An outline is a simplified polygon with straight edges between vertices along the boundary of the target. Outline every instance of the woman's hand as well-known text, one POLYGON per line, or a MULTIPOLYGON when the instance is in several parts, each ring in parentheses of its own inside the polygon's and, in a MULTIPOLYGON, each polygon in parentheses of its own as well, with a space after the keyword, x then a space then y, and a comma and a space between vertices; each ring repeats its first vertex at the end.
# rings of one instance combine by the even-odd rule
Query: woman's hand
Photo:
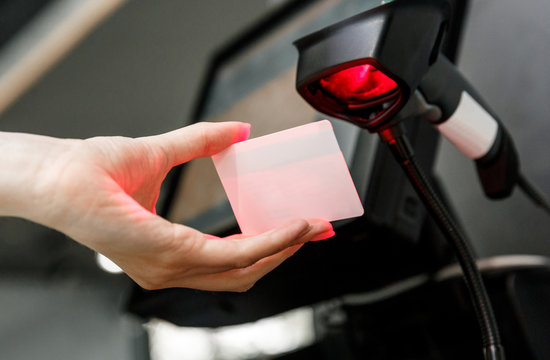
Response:
POLYGON ((83 140, 61 139, 33 135, 0 133, 0 163, 5 171, 0 176, 0 215, 19 216, 59 230, 79 242, 110 258, 141 286, 147 289, 178 287, 224 291, 244 291, 294 253, 304 242, 330 237, 333 233, 331 224, 323 220, 311 220, 297 219, 280 228, 255 236, 234 236, 227 238, 217 238, 179 224, 172 223, 156 215, 155 208, 162 182, 171 168, 197 157, 210 156, 249 136, 249 124, 228 121, 228 123, 200 123, 160 135, 135 139, 119 137, 100 137, 83 140))

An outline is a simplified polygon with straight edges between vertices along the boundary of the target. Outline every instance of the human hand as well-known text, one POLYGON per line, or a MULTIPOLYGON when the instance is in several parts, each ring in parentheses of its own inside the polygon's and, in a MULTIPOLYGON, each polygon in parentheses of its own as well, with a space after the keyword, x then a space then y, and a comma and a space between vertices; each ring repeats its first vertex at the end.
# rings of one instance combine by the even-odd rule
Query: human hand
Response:
POLYGON ((155 214, 155 207, 162 181, 172 167, 197 157, 213 155, 235 142, 247 139, 250 125, 241 123, 200 123, 165 134, 135 139, 116 137, 101 137, 84 140, 64 140, 31 135, 8 134, 0 147, 13 155, 7 160, 0 155, 3 164, 14 171, 0 177, 0 200, 5 200, 0 207, 0 215, 21 216, 54 228, 111 259, 142 287, 149 289, 172 287, 186 287, 205 290, 242 291, 249 289, 257 280, 280 264, 307 241, 333 236, 332 226, 324 220, 295 220, 280 228, 255 236, 235 236, 223 239, 207 235, 185 226, 171 223, 155 214))

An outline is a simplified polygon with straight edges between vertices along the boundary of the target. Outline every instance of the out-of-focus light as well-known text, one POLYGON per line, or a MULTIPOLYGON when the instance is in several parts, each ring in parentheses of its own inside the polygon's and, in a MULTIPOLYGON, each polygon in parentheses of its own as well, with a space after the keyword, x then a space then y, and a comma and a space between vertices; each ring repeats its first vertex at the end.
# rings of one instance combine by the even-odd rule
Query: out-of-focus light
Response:
POLYGON ((208 360, 217 359, 216 355, 217 351, 211 332, 206 329, 183 327, 179 327, 171 323, 160 320, 152 320, 145 326, 149 334, 150 352, 151 360, 182 360, 186 359, 201 360, 208 360))
POLYGON ((109 259, 103 255, 99 253, 96 253, 96 261, 99 267, 103 270, 109 273, 114 274, 118 274, 123 272, 123 270, 117 265, 109 259))
POLYGON ((252 323, 216 328, 200 328, 180 327, 161 320, 152 320, 146 325, 149 335, 152 360, 179 360, 183 359, 204 360, 233 360, 254 359, 262 357, 283 354, 311 345, 315 340, 313 308, 308 307, 296 309, 276 316, 263 319, 252 323))

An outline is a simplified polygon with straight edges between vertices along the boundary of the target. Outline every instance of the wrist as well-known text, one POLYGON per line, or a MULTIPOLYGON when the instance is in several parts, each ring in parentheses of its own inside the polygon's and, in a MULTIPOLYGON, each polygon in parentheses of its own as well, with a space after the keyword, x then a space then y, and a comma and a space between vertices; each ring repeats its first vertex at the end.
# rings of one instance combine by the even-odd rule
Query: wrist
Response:
POLYGON ((17 133, 0 132, 0 216, 10 216, 26 218, 33 221, 41 222, 41 215, 48 210, 48 197, 54 189, 55 179, 55 165, 63 151, 65 140, 53 138, 45 136, 17 133))

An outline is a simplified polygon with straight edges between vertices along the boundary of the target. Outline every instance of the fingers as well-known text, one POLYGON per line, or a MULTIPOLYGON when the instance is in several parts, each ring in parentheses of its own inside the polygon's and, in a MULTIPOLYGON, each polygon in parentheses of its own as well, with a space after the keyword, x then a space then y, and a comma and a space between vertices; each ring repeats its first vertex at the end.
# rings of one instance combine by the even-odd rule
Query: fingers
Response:
POLYGON ((178 285, 201 290, 214 291, 224 291, 243 292, 249 290, 257 281, 270 272, 295 253, 304 244, 299 244, 290 247, 278 253, 265 258, 248 267, 241 269, 234 269, 220 273, 200 275, 184 281, 183 284, 178 285))
POLYGON ((209 123, 204 122, 198 123, 176 130, 164 134, 143 138, 144 140, 154 144, 163 148, 172 166, 178 165, 194 158, 214 155, 234 143, 248 139, 250 132, 250 124, 247 123, 235 122, 209 123))
MULTIPOLYGON (((318 219, 308 220, 308 226, 304 227, 303 220, 297 220, 290 223, 283 227, 258 236, 238 239, 234 237, 232 240, 237 241, 250 242, 256 245, 257 249, 244 247, 245 251, 251 250, 254 254, 253 257, 261 257, 249 266, 242 267, 238 264, 236 268, 215 273, 200 275, 185 280, 184 286, 201 290, 216 291, 228 291, 243 292, 249 290, 257 281, 277 267, 302 247, 304 242, 322 240, 334 236, 334 232, 332 226, 329 222, 318 219), (283 250, 264 257, 262 257, 264 253, 269 253, 277 248, 276 239, 282 233, 286 235, 296 234, 299 228, 301 231, 293 241, 296 244, 287 247, 283 250), (262 240, 266 241, 262 244, 262 240)), ((254 261, 245 256, 245 260, 241 259, 244 265, 247 261, 254 261)), ((226 238, 218 240, 225 241, 230 240, 226 238)))
POLYGON ((235 269, 247 267, 266 257, 273 255, 292 245, 308 242, 313 238, 332 229, 332 225, 328 222, 324 220, 315 219, 310 221, 300 220, 294 220, 281 227, 256 236, 246 237, 238 239, 210 239, 201 247, 202 253, 200 257, 208 264, 212 266, 223 266, 229 269, 235 269))

